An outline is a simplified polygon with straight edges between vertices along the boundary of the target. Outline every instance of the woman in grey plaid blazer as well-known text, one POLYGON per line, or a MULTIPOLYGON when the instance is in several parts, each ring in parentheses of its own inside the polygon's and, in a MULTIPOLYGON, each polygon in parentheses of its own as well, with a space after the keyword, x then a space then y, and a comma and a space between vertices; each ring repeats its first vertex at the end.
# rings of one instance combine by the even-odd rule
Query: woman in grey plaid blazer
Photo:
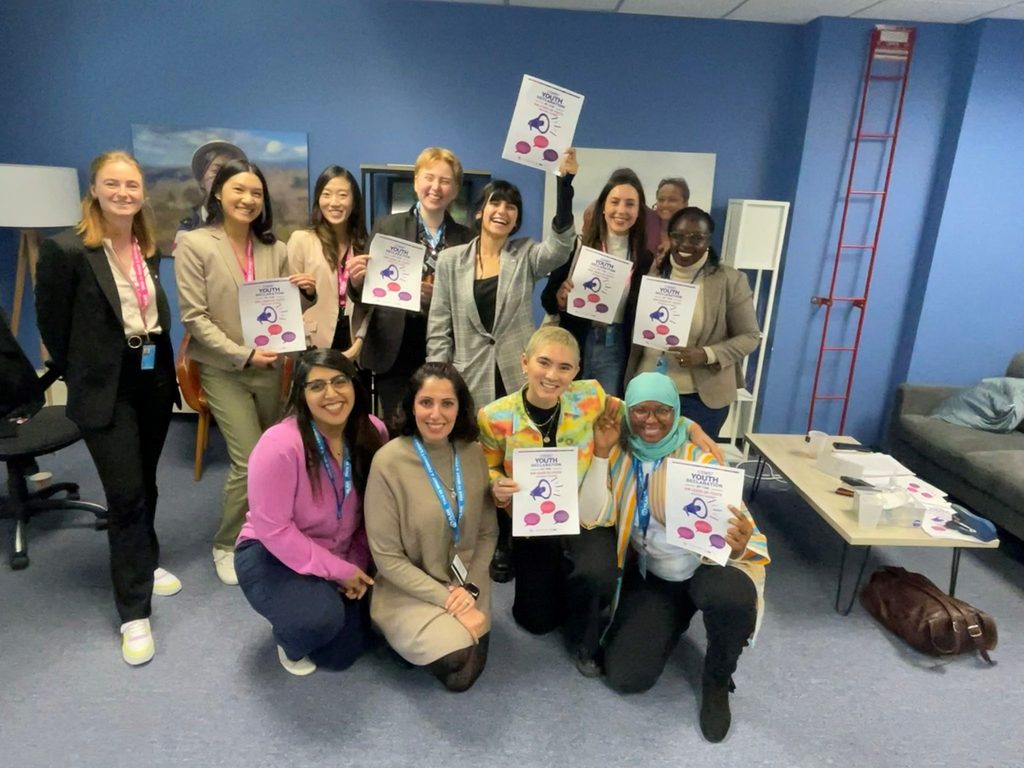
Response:
POLYGON ((578 168, 573 149, 568 150, 560 168, 557 207, 550 234, 541 243, 528 238, 509 239, 522 225, 522 200, 518 188, 506 181, 494 180, 484 188, 475 214, 479 235, 467 244, 443 250, 438 258, 427 332, 427 361, 452 362, 463 376, 478 408, 524 385, 521 357, 535 328, 532 318, 532 296, 535 283, 568 260, 575 240, 572 212, 572 180, 578 168))

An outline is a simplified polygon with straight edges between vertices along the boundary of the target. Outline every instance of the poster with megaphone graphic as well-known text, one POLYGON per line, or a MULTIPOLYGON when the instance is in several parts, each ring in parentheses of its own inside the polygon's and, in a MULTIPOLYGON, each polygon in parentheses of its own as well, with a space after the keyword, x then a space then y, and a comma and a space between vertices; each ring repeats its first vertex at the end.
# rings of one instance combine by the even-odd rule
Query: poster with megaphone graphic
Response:
POLYGON ((663 350, 671 347, 687 345, 698 289, 695 285, 648 276, 643 276, 639 292, 632 341, 640 345, 663 350))
POLYGON ((299 289, 286 278, 243 283, 239 285, 238 296, 243 339, 246 345, 262 351, 273 352, 305 351, 306 342, 299 289))
POLYGON ((513 536, 546 536, 579 534, 577 467, 577 448, 560 448, 514 449, 512 463, 512 477, 518 483, 519 491, 513 495, 512 513, 513 521, 513 536))
POLYGON ((590 320, 608 324, 612 323, 628 289, 632 263, 584 245, 579 252, 572 275, 573 288, 568 295, 566 309, 569 314, 590 320))
POLYGON ((425 249, 425 245, 378 233, 371 242, 362 295, 362 303, 378 305, 419 312, 421 305, 421 286, 425 249))
POLYGON ((741 510, 744 476, 743 470, 725 466, 704 464, 669 458, 666 463, 665 516, 667 542, 710 559, 723 566, 732 554, 726 539, 729 521, 734 515, 729 509, 729 504, 741 510))
POLYGON ((524 74, 502 153, 503 159, 531 167, 553 172, 557 171, 566 150, 571 146, 584 99, 582 95, 553 84, 524 74))

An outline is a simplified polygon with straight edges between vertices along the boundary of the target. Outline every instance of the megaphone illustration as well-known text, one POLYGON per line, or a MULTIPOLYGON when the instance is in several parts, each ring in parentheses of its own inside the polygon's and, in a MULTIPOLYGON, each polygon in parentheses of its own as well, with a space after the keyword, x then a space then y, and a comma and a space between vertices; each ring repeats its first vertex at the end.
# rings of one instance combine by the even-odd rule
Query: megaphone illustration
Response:
POLYGON ((598 277, 594 277, 589 280, 583 283, 583 287, 588 290, 595 292, 600 292, 602 284, 598 277))
POLYGON ((396 265, 392 264, 380 272, 382 278, 392 280, 397 280, 400 275, 399 271, 396 265))
POLYGON ((683 507, 685 513, 701 519, 707 518, 709 511, 707 506, 703 499, 696 497, 688 504, 683 507))
POLYGON ((546 479, 541 479, 533 490, 530 491, 530 497, 533 499, 547 499, 551 497, 552 493, 552 487, 550 482, 546 479))
POLYGON ((669 311, 666 307, 662 306, 650 314, 650 319, 657 321, 664 322, 668 320, 670 316, 669 311))
POLYGON ((257 317, 258 322, 263 323, 274 323, 277 319, 277 313, 272 307, 266 306, 257 317))
POLYGON ((528 121, 528 126, 529 128, 537 131, 542 134, 547 133, 550 127, 550 121, 548 115, 544 113, 540 113, 537 117, 533 118, 528 121))

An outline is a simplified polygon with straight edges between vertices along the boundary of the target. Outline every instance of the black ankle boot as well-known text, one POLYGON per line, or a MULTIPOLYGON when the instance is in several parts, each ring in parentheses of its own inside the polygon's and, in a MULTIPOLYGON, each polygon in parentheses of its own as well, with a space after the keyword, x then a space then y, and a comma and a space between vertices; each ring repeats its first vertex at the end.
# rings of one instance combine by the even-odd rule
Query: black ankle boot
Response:
POLYGON ((496 549, 489 568, 490 578, 497 583, 506 583, 512 581, 515 575, 511 555, 511 551, 510 542, 506 543, 499 538, 499 545, 496 549))
POLYGON ((719 682, 708 676, 704 676, 703 680, 702 703, 700 713, 700 725, 703 736, 710 742, 715 743, 721 742, 726 736, 731 724, 731 713, 729 705, 729 693, 732 688, 731 681, 719 682))

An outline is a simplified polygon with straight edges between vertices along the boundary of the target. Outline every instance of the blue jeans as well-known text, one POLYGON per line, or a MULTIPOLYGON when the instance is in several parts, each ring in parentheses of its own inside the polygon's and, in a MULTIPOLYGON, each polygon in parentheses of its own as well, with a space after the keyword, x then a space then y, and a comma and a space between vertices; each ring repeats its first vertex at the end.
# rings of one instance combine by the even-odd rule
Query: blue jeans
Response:
POLYGON ((290 660, 298 660, 307 656, 320 667, 343 670, 351 665, 366 648, 366 601, 351 601, 344 598, 333 583, 321 578, 297 573, 274 557, 260 541, 249 540, 239 545, 235 552, 235 569, 243 593, 254 609, 271 623, 274 638, 290 660))
POLYGON ((682 415, 698 423, 713 440, 718 440, 718 434, 728 417, 729 407, 717 408, 711 408, 704 404, 698 393, 680 394, 680 411, 682 415))
POLYGON ((616 324, 608 326, 594 326, 588 331, 584 341, 582 375, 583 379, 596 379, 608 395, 622 398, 623 390, 623 382, 629 351, 629 345, 624 324, 616 324))

